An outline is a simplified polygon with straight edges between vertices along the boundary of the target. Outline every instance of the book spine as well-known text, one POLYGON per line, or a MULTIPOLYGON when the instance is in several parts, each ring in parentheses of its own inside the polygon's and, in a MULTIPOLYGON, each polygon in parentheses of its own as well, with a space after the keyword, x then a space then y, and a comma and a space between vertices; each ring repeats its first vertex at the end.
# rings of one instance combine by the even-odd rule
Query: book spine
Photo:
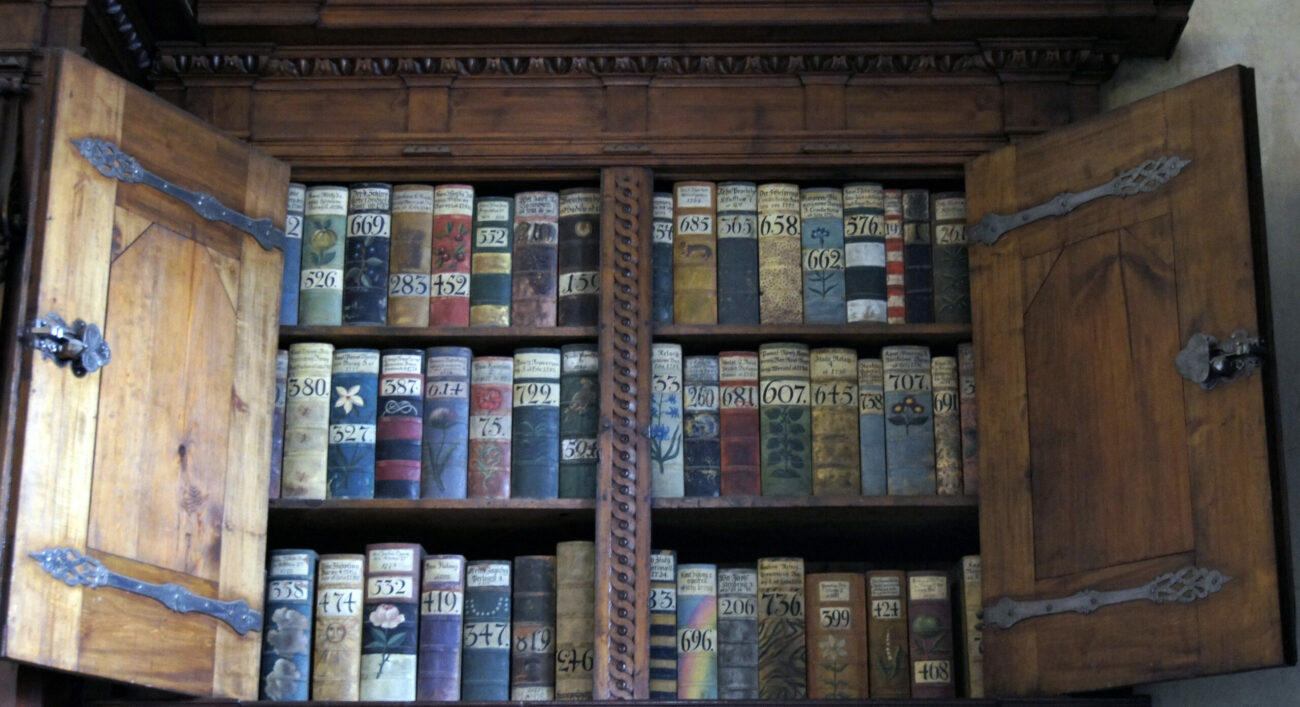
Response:
POLYGON ((812 349, 811 356, 813 493, 817 495, 861 495, 861 473, 859 457, 859 429, 857 363, 857 351, 841 348, 812 349))
POLYGON ((653 209, 652 226, 653 230, 652 253, 652 325, 673 324, 673 283, 673 201, 671 193, 656 192, 653 196, 653 209))
POLYGON ((807 345, 794 343, 763 344, 759 350, 760 387, 761 490, 763 495, 810 495, 812 491, 810 351, 807 345))
POLYGON ((424 551, 419 545, 400 543, 384 543, 366 545, 366 580, 363 611, 365 616, 361 654, 360 701, 413 701, 416 695, 419 604, 418 585, 424 551))
POLYGON ((740 699, 755 700, 759 698, 758 679, 757 572, 752 568, 727 568, 718 570, 717 590, 718 598, 718 699, 740 699))
POLYGON ((884 384, 888 493, 892 495, 928 495, 936 493, 933 405, 930 353, 925 346, 892 346, 882 349, 884 384))
POLYGON ((677 599, 678 699, 718 699, 716 566, 705 564, 686 564, 679 566, 677 574, 677 599))
POLYGON ((977 403, 975 364, 973 344, 967 342, 958 345, 959 394, 962 458, 962 482, 963 490, 966 495, 978 495, 979 479, 979 452, 977 422, 977 403))
POLYGON ((862 495, 879 496, 888 494, 886 458, 883 375, 883 365, 881 359, 860 359, 858 363, 859 407, 859 441, 862 495))
POLYGON ((650 560, 649 629, 649 650, 650 662, 649 683, 650 699, 677 700, 677 636, 676 553, 670 550, 653 551, 650 560))
POLYGON ((291 325, 298 324, 302 241, 306 193, 306 185, 290 182, 287 203, 283 252, 283 271, 281 295, 281 308, 280 325, 291 325))
POLYGON ((434 194, 431 276, 429 311, 429 324, 433 326, 467 326, 469 322, 471 263, 472 248, 471 235, 474 201, 474 188, 467 185, 450 184, 436 186, 434 194))
POLYGON ((759 318, 757 186, 750 182, 722 182, 717 187, 717 249, 718 323, 726 325, 758 325, 759 318))
POLYGON ((961 587, 963 643, 964 649, 965 697, 974 698, 985 698, 983 671, 982 636, 982 572, 980 555, 963 556, 960 563, 962 580, 961 587))
POLYGON ((807 575, 806 592, 808 619, 807 632, 808 696, 813 699, 863 699, 868 697, 868 654, 864 582, 863 575, 856 573, 823 573, 807 575))
POLYGON ((390 257, 389 265, 387 322, 389 326, 424 327, 429 325, 429 307, 434 194, 433 186, 408 184, 394 187, 392 195, 390 257))
POLYGON ((471 351, 464 347, 430 347, 425 353, 424 421, 421 472, 421 498, 467 498, 467 482, 469 402, 471 351))
POLYGON ((344 262, 344 237, 346 230, 348 207, 348 188, 339 186, 317 186, 306 189, 306 195, 299 281, 299 305, 298 324, 306 326, 319 325, 338 325, 342 323, 342 305, 344 262))
POLYGON ((893 189, 884 191, 884 211, 886 270, 887 324, 901 324, 906 322, 905 290, 905 270, 902 215, 902 191, 893 189))
POLYGON ((361 183, 350 186, 348 196, 347 232, 345 243, 343 290, 343 323, 351 325, 384 325, 387 321, 387 288, 390 253, 391 209, 392 185, 379 183, 361 183))
POLYGON ((914 698, 954 698, 955 694, 952 613, 948 574, 941 571, 916 571, 908 573, 908 612, 910 619, 911 695, 914 698))
POLYGON ((559 435, 561 351, 553 348, 526 348, 517 350, 514 357, 512 426, 514 432, 512 443, 511 498, 558 498, 559 435))
POLYGON ((961 424, 958 397, 958 379, 957 362, 954 357, 939 356, 931 358, 934 417, 936 492, 940 495, 960 495, 962 491, 961 462, 961 424))
POLYGON ((514 248, 512 263, 512 292, 511 325, 523 327, 547 327, 556 325, 558 222, 558 192, 521 192, 515 196, 514 248))
POLYGON ((556 700, 592 700, 594 691, 595 625, 594 615, 595 601, 595 547, 592 541, 573 541, 557 543, 556 568, 557 576, 556 621, 556 700))
POLYGON ((284 450, 285 412, 287 395, 288 361, 288 350, 278 350, 276 358, 276 369, 274 403, 272 421, 272 433, 271 456, 269 466, 269 498, 280 498, 283 456, 284 450))
POLYGON ((343 349, 334 352, 332 371, 333 403, 330 408, 330 418, 327 474, 329 498, 373 498, 375 481, 377 401, 380 352, 370 349, 343 349))
POLYGON ((374 496, 378 498, 398 498, 411 499, 419 497, 424 408, 423 352, 415 349, 391 349, 382 352, 380 365, 374 496))
POLYGON ((437 555, 424 558, 421 588, 416 699, 423 701, 458 701, 461 694, 461 665, 465 580, 465 557, 457 555, 437 555))
POLYGON ((314 700, 356 701, 359 697, 360 660, 363 616, 364 572, 364 554, 333 554, 320 556, 318 566, 317 595, 315 618, 315 641, 311 695, 314 700))
POLYGON ((887 322, 886 264, 884 210, 884 193, 881 185, 873 183, 846 184, 843 189, 844 207, 845 271, 846 318, 848 322, 887 322))
POLYGON ((322 499, 326 497, 332 359, 334 350, 330 343, 300 343, 290 345, 286 391, 284 449, 282 467, 281 498, 322 499))
POLYGON ((569 344, 561 347, 560 403, 559 424, 560 451, 559 472, 559 498, 595 498, 597 466, 597 432, 599 413, 599 359, 596 344, 569 344))
POLYGON ((760 699, 791 700, 806 698, 807 684, 805 628, 804 561, 798 558, 760 558, 757 565, 758 583, 758 671, 760 699))
POLYGON ((758 355, 754 352, 723 352, 718 355, 720 391, 719 399, 720 405, 721 491, 723 496, 744 495, 758 496, 761 492, 761 468, 758 391, 758 355))
POLYGON ((465 701, 503 701, 510 698, 511 623, 512 619, 511 594, 511 562, 485 560, 469 562, 467 566, 463 641, 461 699, 465 701))
POLYGON ((797 283, 802 283, 801 257, 802 253, 799 188, 795 184, 770 183, 760 185, 757 190, 760 315, 761 324, 798 324, 803 322, 802 291, 797 283))
POLYGON ((905 315, 907 323, 934 323, 933 250, 929 208, 929 192, 925 190, 907 190, 902 193, 904 259, 905 315))
POLYGON ((868 652, 870 659, 868 684, 871 698, 908 698, 911 694, 907 604, 905 593, 905 574, 898 571, 873 571, 866 574, 867 597, 868 652))
POLYGON ((513 603, 510 699, 520 701, 555 700, 556 604, 556 556, 522 556, 515 559, 515 578, 513 590, 513 603))
POLYGON ((717 278, 717 252, 715 185, 711 182, 679 182, 674 185, 674 322, 680 324, 716 324, 718 303, 717 278))
POLYGON ((472 360, 471 375, 469 421, 467 498, 510 498, 512 424, 512 390, 514 362, 512 357, 477 357, 472 360))
POLYGON ((932 196, 934 287, 935 321, 941 323, 969 323, 971 319, 970 283, 965 195, 959 192, 936 193, 932 196))
POLYGON ((312 550, 284 549, 269 552, 264 609, 264 622, 260 676, 260 698, 264 700, 289 701, 307 701, 310 679, 312 614, 314 603, 314 577, 317 554, 312 550))
POLYGON ((684 497, 683 420, 683 383, 681 346, 676 344, 652 344, 651 422, 649 432, 649 455, 651 463, 651 491, 654 498, 684 497))
POLYGON ((800 199, 802 228, 803 318, 804 323, 841 324, 846 322, 844 278, 844 236, 842 190, 831 188, 812 188, 802 190, 800 199))
POLYGON ((600 236, 602 197, 600 190, 595 188, 574 188, 561 191, 559 197, 559 211, 557 309, 557 326, 596 326, 598 322, 600 273, 600 236))
POLYGON ((514 239, 514 199, 507 197, 482 197, 475 200, 474 239, 472 248, 469 322, 471 326, 507 327, 510 323, 512 280, 512 255, 514 239))
POLYGON ((721 494, 720 479, 721 461, 719 407, 719 364, 716 356, 691 356, 685 358, 683 367, 684 375, 683 465, 684 495, 698 497, 717 497, 721 494))

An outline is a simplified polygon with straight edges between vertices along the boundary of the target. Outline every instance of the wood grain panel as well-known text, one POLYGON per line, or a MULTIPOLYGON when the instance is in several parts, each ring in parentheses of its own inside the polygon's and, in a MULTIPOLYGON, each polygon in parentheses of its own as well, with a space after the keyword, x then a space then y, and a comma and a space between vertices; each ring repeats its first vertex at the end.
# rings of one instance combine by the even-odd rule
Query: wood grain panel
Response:
POLYGON ((669 87, 652 82, 649 91, 649 129, 651 133, 664 136, 705 136, 734 134, 768 134, 802 130, 804 125, 804 90, 796 82, 769 81, 749 86, 703 85, 693 86, 689 83, 669 87))
POLYGON ((379 132, 402 132, 407 124, 408 91, 391 87, 357 91, 353 86, 333 86, 318 83, 313 91, 268 91, 255 93, 251 110, 250 132, 260 140, 280 138, 300 139, 313 135, 328 135, 332 138, 355 138, 379 132))
POLYGON ((569 134, 586 134, 605 124, 605 101, 603 87, 593 78, 588 87, 520 86, 494 86, 492 81, 457 83, 451 92, 449 129, 453 132, 471 131, 484 133, 569 134))
POLYGON ((911 85, 874 85, 864 82, 850 84, 846 97, 847 128, 885 135, 909 134, 929 136, 999 134, 1002 127, 1001 88, 993 84, 923 86, 911 85))

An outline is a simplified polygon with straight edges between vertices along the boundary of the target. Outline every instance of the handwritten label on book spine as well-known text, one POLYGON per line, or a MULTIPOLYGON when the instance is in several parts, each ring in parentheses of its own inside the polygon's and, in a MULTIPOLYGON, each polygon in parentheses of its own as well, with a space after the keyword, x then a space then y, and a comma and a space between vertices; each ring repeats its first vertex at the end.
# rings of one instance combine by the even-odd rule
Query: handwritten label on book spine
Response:
POLYGON ((285 238, 283 252, 283 267, 281 309, 281 325, 296 325, 298 322, 302 240, 306 193, 305 185, 297 183, 290 183, 288 194, 285 225, 285 238))
POLYGON ((332 371, 332 403, 330 410, 328 461, 328 498, 374 498, 378 382, 380 352, 372 349, 341 349, 334 352, 332 371))
POLYGON ((653 496, 659 498, 682 497, 684 493, 683 427, 683 402, 682 398, 683 380, 681 346, 676 344, 652 344, 651 419, 649 433, 649 453, 651 464, 651 487, 653 496))
POLYGON ((461 663, 464 605, 465 573, 465 558, 458 555, 439 555, 426 557, 423 563, 420 603, 420 629, 418 658, 417 699, 433 701, 457 701, 461 693, 461 663))
POLYGON ((557 325, 556 317, 559 195, 555 192, 521 192, 515 198, 514 245, 513 261, 511 325, 527 327, 545 327, 557 325))
POLYGON ((868 654, 863 575, 858 573, 822 573, 807 575, 805 596, 807 601, 808 697, 815 699, 860 699, 868 697, 868 654))
POLYGON ((757 571, 752 568, 722 568, 718 572, 718 698, 758 700, 758 684, 757 571))
POLYGON ((684 492, 686 496, 715 497, 720 495, 720 472, 721 464, 719 410, 718 359, 714 356, 689 356, 684 359, 684 387, 683 398, 684 420, 683 466, 684 472, 684 492))
POLYGON ((510 561, 469 561, 466 572, 461 699, 465 701, 499 701, 510 699, 511 607, 512 567, 510 561))
POLYGON ((917 346, 892 346, 882 349, 883 364, 888 492, 892 495, 928 495, 936 493, 934 445, 934 414, 930 354, 928 348, 917 346))
POLYGON ((433 187, 425 185, 399 185, 393 189, 388 294, 388 325, 423 327, 429 325, 429 307, 434 195, 433 187))
POLYGON ((424 407, 423 352, 415 349, 394 349, 382 351, 379 376, 378 417, 376 435, 375 498, 418 498, 421 467, 422 422, 424 407))
POLYGON ((846 319, 850 322, 887 322, 886 268, 884 206, 884 192, 881 185, 873 183, 846 184, 843 189, 844 208, 845 272, 846 319))
POLYGON ((290 345, 286 389, 285 433, 281 491, 282 498, 324 499, 326 495, 333 345, 323 343, 300 343, 290 345))
POLYGON ((757 186, 750 182, 721 182, 717 186, 718 286, 718 323, 732 325, 757 325, 759 320, 757 186))
POLYGON ((716 566, 702 564, 685 564, 677 568, 677 603, 678 699, 718 699, 717 666, 717 621, 716 566))
POLYGON ((807 345, 791 343, 762 344, 759 351, 760 379, 760 418, 762 495, 808 495, 812 493, 811 406, 810 355, 807 345))
POLYGON ((467 185, 449 184, 435 188, 432 248, 432 268, 429 310, 429 324, 436 326, 467 326, 469 321, 472 239, 471 235, 474 199, 474 188, 467 185))
POLYGON ((842 194, 838 188, 812 188, 801 191, 802 253, 804 323, 837 324, 846 322, 844 279, 844 231, 842 194))
POLYGON ((378 183, 353 184, 349 191, 343 279, 343 323, 353 325, 384 325, 387 320, 387 289, 390 252, 391 218, 391 185, 378 183))
POLYGON ((312 617, 315 596, 314 585, 317 554, 312 550, 284 549, 271 551, 268 560, 259 690, 261 699, 282 701, 307 700, 310 682, 312 617))
POLYGON ((715 185, 711 182, 678 182, 674 187, 674 322, 680 324, 717 324, 717 251, 715 185))
POLYGON ((514 199, 506 197, 482 197, 475 200, 474 230, 471 258, 471 269, 469 322, 471 326, 505 327, 511 325, 512 259, 514 239, 514 199))
POLYGON ((364 616, 361 661, 360 700, 407 701, 414 700, 416 696, 419 605, 419 578, 424 551, 419 545, 399 543, 366 545, 366 582, 364 596, 364 616))
POLYGON ((904 573, 899 571, 873 571, 866 574, 867 596, 868 654, 870 658, 869 683, 870 698, 906 698, 910 696, 910 670, 907 602, 904 573))
POLYGON ((671 193, 657 192, 653 196, 653 209, 652 226, 653 230, 652 251, 652 311, 651 320, 653 324, 673 324, 673 296, 674 279, 673 274, 673 198, 671 193))
POLYGON ((559 474, 559 497, 564 498, 594 498, 596 493, 598 405, 599 358, 595 344, 568 344, 561 348, 560 406, 559 425, 560 449, 559 474))
POLYGON ((771 183, 759 185, 757 192, 760 308, 760 320, 762 324, 798 324, 803 322, 802 283, 802 256, 799 187, 793 184, 771 183))
POLYGON ((512 387, 514 362, 512 357, 477 357, 473 359, 470 391, 467 496, 473 498, 508 498, 510 490, 512 428, 512 387))
POLYGON ((741 495, 757 495, 761 493, 760 472, 761 464, 759 422, 758 381, 758 356, 756 352, 721 352, 718 357, 719 368, 720 438, 722 468, 721 493, 726 496, 741 495))
POLYGON ((598 317, 600 273, 600 238, 602 195, 598 188, 575 188, 561 191, 559 201, 559 222, 557 305, 557 326, 596 326, 598 317))
POLYGON ((967 323, 971 322, 970 305, 970 283, 965 195, 958 191, 933 194, 931 213, 934 245, 933 250, 933 265, 935 321, 942 323, 967 323))
POLYGON ((356 701, 359 697, 360 659, 363 620, 364 586, 364 556, 359 554, 334 554, 320 556, 318 567, 317 592, 314 633, 315 637, 311 696, 317 700, 356 701))
POLYGON ((935 462, 937 493, 941 495, 958 495, 962 493, 961 464, 961 426, 959 404, 957 360, 953 357, 940 356, 932 358, 932 378, 934 413, 935 462))
POLYGON ((338 325, 342 323, 342 309, 344 262, 344 241, 347 230, 348 188, 339 186, 317 186, 306 189, 306 197, 299 282, 299 325, 338 325))
POLYGON ((888 494, 886 459, 884 383, 883 365, 881 359, 859 359, 858 364, 858 378, 859 394, 858 401, 860 462, 862 494, 879 496, 888 494))
POLYGON ((467 347, 431 347, 425 351, 425 412, 423 438, 421 498, 466 498, 470 372, 472 353, 467 347))
POLYGON ((841 348, 813 349, 811 353, 813 492, 817 495, 860 495, 859 430, 857 366, 856 350, 841 348))
POLYGON ((778 700, 804 699, 807 695, 807 682, 805 630, 804 564, 800 558, 760 558, 757 565, 758 580, 759 682, 760 698, 778 700))
POLYGON ((912 698, 955 698, 954 644, 948 573, 931 571, 908 572, 908 611, 910 619, 911 694, 912 698))
POLYGON ((593 696, 593 673, 595 657, 594 637, 595 567, 595 547, 592 541, 572 541, 557 543, 556 570, 557 574, 556 621, 557 644, 555 657, 556 665, 556 700, 590 700, 593 696))
POLYGON ((513 590, 513 606, 510 699, 524 701, 551 700, 555 698, 556 612, 556 556, 523 556, 515 558, 515 578, 513 590))
POLYGON ((559 349, 543 348, 517 349, 514 359, 513 386, 513 421, 511 498, 558 498, 559 436, 561 353, 559 349))
POLYGON ((648 599, 649 616, 650 692, 651 699, 677 699, 677 642, 676 625, 677 609, 676 586, 676 553, 670 550, 656 550, 650 557, 650 593, 648 599))

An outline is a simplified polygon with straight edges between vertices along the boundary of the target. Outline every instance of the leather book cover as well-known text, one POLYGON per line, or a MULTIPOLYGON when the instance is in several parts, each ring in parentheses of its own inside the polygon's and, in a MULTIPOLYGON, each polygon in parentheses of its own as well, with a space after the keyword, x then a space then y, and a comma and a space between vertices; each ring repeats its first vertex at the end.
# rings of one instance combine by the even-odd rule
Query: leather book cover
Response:
POLYGON ((869 674, 868 684, 871 698, 908 698, 911 694, 910 680, 909 637, 905 574, 900 571, 874 571, 866 573, 869 674))
POLYGON ((765 324, 799 324, 803 322, 802 283, 802 253, 799 188, 796 184, 770 183, 760 185, 757 191, 760 310, 760 323, 765 324))
POLYGON ((556 325, 558 248, 558 192, 534 191, 517 193, 515 197, 514 248, 512 263, 512 284, 511 325, 521 327, 551 327, 556 325))
POLYGON ((853 183, 843 187, 844 213, 846 317, 848 322, 887 322, 887 310, 884 205, 884 191, 879 183, 853 183))
POLYGON ((812 474, 812 460, 810 354, 808 346, 796 343, 761 344, 759 352, 760 388, 761 495, 810 495, 813 489, 812 474))
POLYGON ((711 182, 676 182, 673 187, 674 201, 674 322, 678 324, 717 324, 717 253, 715 184, 711 182))
POLYGON ((758 638, 759 658, 758 669, 760 698, 766 700, 785 700, 802 699, 807 696, 807 663, 804 584, 804 561, 800 558, 760 558, 757 565, 758 581, 758 638))
POLYGON ((599 358, 596 344, 579 343, 561 346, 560 404, 559 427, 560 449, 559 474, 559 498, 596 498, 597 440, 599 413, 599 358))
POLYGON ((461 694, 461 667, 466 559, 459 555, 432 555, 424 558, 421 583, 416 699, 423 701, 458 701, 461 694))
POLYGON ((474 231, 471 259, 470 298, 469 322, 471 326, 506 327, 511 324, 512 270, 512 256, 514 240, 514 199, 509 197, 481 197, 475 200, 474 231))
POLYGON ((916 698, 955 698, 954 663, 954 642, 951 599, 948 573, 943 571, 913 571, 907 573, 911 671, 911 697, 916 698))
POLYGON ((719 406, 719 365, 717 356, 687 356, 683 365, 684 380, 683 461, 684 495, 695 497, 717 497, 721 494, 720 479, 721 460, 719 406))
POLYGON ((422 438, 421 498, 466 498, 469 430, 469 406, 471 350, 465 347, 443 346, 430 348, 425 351, 424 422, 422 438))
POLYGON ((380 355, 377 349, 339 349, 334 352, 332 368, 332 403, 330 407, 327 476, 329 498, 369 499, 374 497, 376 449, 377 402, 380 355))
POLYGON ((969 698, 985 698, 983 671, 982 634, 982 578, 981 559, 979 555, 962 556, 960 563, 962 620, 963 669, 965 690, 962 695, 969 698))
POLYGON ((274 402, 272 421, 272 432, 271 455, 269 466, 269 499, 279 498, 280 494, 284 446, 285 412, 287 393, 288 365, 288 350, 278 350, 276 358, 276 368, 274 402))
POLYGON ((648 599, 649 619, 649 683, 650 699, 677 700, 677 644, 676 553, 671 550, 652 551, 650 562, 650 591, 648 599))
POLYGON ((513 383, 511 498, 558 498, 559 438, 561 351, 553 348, 524 348, 516 351, 514 358, 513 383))
POLYGON ((673 198, 671 193, 657 192, 653 196, 653 207, 652 226, 653 230, 652 253, 652 306, 651 321, 653 325, 672 324, 674 303, 673 296, 673 198))
POLYGON ((512 357, 483 356, 472 359, 470 389, 467 498, 510 498, 512 424, 512 389, 514 361, 512 357))
POLYGON ((682 357, 680 345, 663 343, 652 344, 651 419, 649 431, 649 455, 651 463, 651 491, 654 498, 684 497, 682 357))
POLYGON ((855 350, 840 348, 820 348, 811 350, 813 491, 814 495, 861 495, 861 473, 859 457, 859 418, 858 407, 857 354, 855 350))
POLYGON ((905 316, 908 323, 934 323, 933 250, 930 219, 930 196, 928 190, 914 189, 903 191, 903 223, 905 306, 905 316))
POLYGON ((364 578, 364 554, 328 554, 320 556, 318 565, 314 631, 315 635, 311 695, 314 700, 357 701, 359 697, 360 658, 362 641, 364 578))
POLYGON ((846 322, 844 276, 844 233, 842 192, 835 188, 810 188, 801 190, 802 252, 804 324, 841 324, 846 322))
POLYGON ((471 235, 474 205, 474 190, 472 186, 457 184, 446 184, 435 187, 434 201, 429 312, 429 326, 469 326, 472 242, 471 235))
POLYGON ((361 657, 360 701, 412 701, 416 696, 419 606, 419 580, 424 551, 420 545, 404 543, 381 543, 366 545, 366 580, 363 611, 364 617, 361 657))
POLYGON ((868 496, 879 496, 888 494, 886 460, 886 451, 884 405, 884 388, 883 365, 881 359, 860 359, 858 363, 859 443, 862 494, 868 496))
POLYGON ((390 349, 382 351, 380 366, 377 428, 376 433, 375 498, 392 498, 413 499, 419 497, 424 413, 424 353, 417 349, 390 349))
POLYGON ((962 495, 961 454, 961 424, 958 397, 958 374, 956 357, 936 356, 931 359, 934 418, 936 492, 940 495, 962 495))
POLYGON ((882 349, 884 388, 888 493, 892 495, 931 495, 936 493, 933 405, 930 353, 928 348, 921 346, 887 346, 882 349))
POLYGON ((722 182, 717 185, 717 247, 718 325, 759 325, 757 186, 751 182, 722 182))
POLYGON ((808 697, 814 699, 864 699, 868 697, 868 655, 864 577, 861 573, 819 573, 807 575, 805 594, 807 603, 808 697))
POLYGON ((320 325, 338 325, 342 323, 342 310, 344 259, 344 238, 346 233, 348 208, 348 188, 340 186, 313 186, 306 189, 306 194, 299 280, 299 305, 298 324, 303 326, 320 325))
POLYGON ((314 603, 314 584, 317 553, 304 549, 279 549, 270 551, 268 558, 267 579, 263 612, 264 619, 259 689, 259 699, 281 701, 304 701, 308 699, 311 671, 312 620, 314 603))
POLYGON ((283 273, 282 280, 280 325, 291 325, 298 323, 302 241, 306 193, 305 185, 297 183, 289 183, 285 225, 285 239, 283 249, 283 273))
POLYGON ((979 451, 977 421, 977 400, 974 348, 972 344, 968 342, 958 345, 959 402, 961 427, 962 466, 962 481, 964 495, 978 495, 979 479, 979 451))
POLYGON ((600 273, 600 233, 603 198, 599 188, 583 188, 565 189, 559 193, 557 315, 557 326, 596 326, 598 322, 600 273))
POLYGON ((462 701, 504 701, 510 698, 510 673, 512 609, 511 604, 512 566, 510 561, 482 560, 468 562, 466 573, 461 695, 462 701))
POLYGON ((759 698, 758 682, 757 571, 751 567, 738 568, 719 568, 717 582, 718 606, 718 699, 742 699, 755 700, 759 698))
POLYGON ((434 187, 427 185, 406 184, 393 187, 392 198, 387 322, 389 326, 424 327, 429 326, 429 303, 431 274, 431 249, 433 226, 434 187))
POLYGON ((678 699, 718 699, 716 565, 707 564, 682 564, 677 569, 677 599, 678 699))
POLYGON ((758 390, 758 353, 750 351, 727 351, 719 354, 720 412, 721 492, 723 496, 761 495, 761 467, 758 390))
POLYGON ((964 192, 945 192, 933 194, 931 212, 934 241, 933 246, 935 321, 941 323, 967 323, 971 322, 970 280, 966 226, 966 205, 964 192))
POLYGON ((519 701, 555 700, 556 608, 556 556, 521 556, 515 558, 514 569, 510 699, 519 701))
POLYGON ((331 393, 331 375, 334 347, 327 343, 299 343, 290 345, 286 389, 285 424, 281 487, 281 498, 325 499, 327 486, 327 466, 331 393))
POLYGON ((556 604, 556 700, 589 700, 593 698, 594 686, 593 674, 595 655, 594 641, 595 631, 595 547, 592 541, 558 542, 556 550, 557 593, 556 604))
POLYGON ((390 251, 391 207, 392 185, 380 183, 357 183, 349 187, 346 237, 344 247, 343 300, 343 324, 384 326, 387 321, 387 288, 390 251))
POLYGON ((885 251, 886 263, 887 323, 894 324, 906 323, 905 291, 905 253, 903 239, 902 206, 902 190, 886 189, 884 194, 885 251))

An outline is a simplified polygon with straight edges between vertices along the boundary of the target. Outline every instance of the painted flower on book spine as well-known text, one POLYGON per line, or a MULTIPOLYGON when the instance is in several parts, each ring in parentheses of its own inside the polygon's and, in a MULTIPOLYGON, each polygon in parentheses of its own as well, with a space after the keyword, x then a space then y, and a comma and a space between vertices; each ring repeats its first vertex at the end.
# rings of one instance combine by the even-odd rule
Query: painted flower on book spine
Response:
POLYGON ((396 628, 404 622, 405 618, 397 606, 390 604, 380 604, 368 615, 368 621, 370 625, 368 629, 369 641, 366 645, 366 649, 382 651, 381 660, 375 675, 376 679, 382 676, 383 670, 390 658, 389 648, 400 645, 405 637, 407 631, 400 631, 389 634, 390 629, 396 628))

